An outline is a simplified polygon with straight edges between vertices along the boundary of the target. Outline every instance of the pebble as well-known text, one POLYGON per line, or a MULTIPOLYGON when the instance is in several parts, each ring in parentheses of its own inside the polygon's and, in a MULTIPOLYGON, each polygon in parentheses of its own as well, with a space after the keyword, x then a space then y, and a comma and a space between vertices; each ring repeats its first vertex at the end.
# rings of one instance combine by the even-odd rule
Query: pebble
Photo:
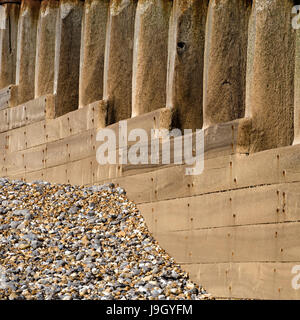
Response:
POLYGON ((188 275, 159 245, 149 231, 141 214, 134 203, 127 198, 125 190, 112 184, 88 187, 54 184, 38 181, 29 184, 22 181, 0 178, 0 299, 67 300, 79 299, 108 300, 156 299, 160 300, 179 299, 192 299, 199 300, 212 298, 204 289, 191 281, 188 275))

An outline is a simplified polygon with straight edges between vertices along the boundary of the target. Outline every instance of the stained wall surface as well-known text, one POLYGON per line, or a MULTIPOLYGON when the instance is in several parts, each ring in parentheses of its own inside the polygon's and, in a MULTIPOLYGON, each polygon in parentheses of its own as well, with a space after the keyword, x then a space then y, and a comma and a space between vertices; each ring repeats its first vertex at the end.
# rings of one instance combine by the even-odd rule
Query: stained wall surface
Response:
MULTIPOLYGON (((88 185, 112 182, 125 188, 129 197, 137 203, 152 233, 160 243, 192 277, 216 297, 231 298, 281 299, 300 299, 300 293, 291 286, 293 265, 300 265, 300 217, 299 98, 300 43, 298 30, 292 28, 294 1, 264 0, 249 1, 239 0, 183 1, 137 0, 87 0, 41 1, 27 0, 14 4, 0 4, 0 147, 0 176, 29 181, 42 180, 58 183, 88 185), (174 163, 174 159, 183 151, 177 136, 171 144, 171 163, 165 164, 162 160, 162 148, 168 144, 164 139, 159 142, 159 161, 154 164, 108 163, 101 166, 97 161, 97 150, 101 143, 96 139, 99 130, 110 129, 119 137, 121 120, 127 120, 127 135, 134 129, 144 129, 150 138, 152 129, 203 129, 204 141, 204 171, 200 174, 187 176, 186 171, 191 165, 174 163)), ((115 147, 116 155, 129 150, 135 142, 130 140, 126 149, 118 140, 115 147)), ((189 156, 191 161, 197 147, 195 133, 190 133, 192 152, 189 156)))

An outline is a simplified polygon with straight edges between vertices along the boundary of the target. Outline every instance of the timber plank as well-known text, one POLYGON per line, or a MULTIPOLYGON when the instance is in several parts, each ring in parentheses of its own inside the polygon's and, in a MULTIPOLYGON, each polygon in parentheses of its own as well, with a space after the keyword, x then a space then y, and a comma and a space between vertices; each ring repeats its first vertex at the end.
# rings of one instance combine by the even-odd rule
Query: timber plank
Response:
POLYGON ((148 226, 153 233, 185 230, 242 225, 296 221, 300 221, 300 183, 289 183, 277 185, 263 186, 210 194, 167 200, 139 204, 138 206, 149 224, 148 226))
POLYGON ((35 147, 30 149, 24 150, 23 155, 24 153, 24 164, 25 172, 31 172, 40 170, 45 168, 45 145, 40 145, 42 146, 35 147))
POLYGON ((10 86, 0 89, 0 110, 1 110, 5 109, 9 107, 9 102, 11 95, 11 86, 10 86))
POLYGON ((68 165, 65 164, 61 165, 45 169, 45 173, 44 178, 45 176, 45 181, 52 183, 63 184, 67 183, 67 166, 68 165))
POLYGON ((234 262, 287 262, 298 261, 300 258, 300 237, 298 236, 300 231, 300 222, 291 222, 289 223, 282 223, 251 225, 229 227, 213 228, 184 231, 164 232, 155 234, 156 238, 162 247, 177 260, 178 263, 211 263, 234 262))
POLYGON ((278 299, 282 300, 287 299, 300 299, 300 290, 296 290, 292 288, 292 280, 295 275, 291 272, 294 265, 300 265, 299 260, 291 263, 283 263, 279 262, 273 263, 263 263, 259 262, 249 263, 235 263, 183 264, 182 267, 189 273, 192 280, 203 285, 209 293, 216 297, 246 299, 278 299))
POLYGON ((92 165, 89 157, 85 159, 82 159, 78 161, 74 161, 67 164, 67 183, 69 183, 73 185, 83 185, 88 184, 92 182, 92 174, 91 169, 92 171, 92 165))

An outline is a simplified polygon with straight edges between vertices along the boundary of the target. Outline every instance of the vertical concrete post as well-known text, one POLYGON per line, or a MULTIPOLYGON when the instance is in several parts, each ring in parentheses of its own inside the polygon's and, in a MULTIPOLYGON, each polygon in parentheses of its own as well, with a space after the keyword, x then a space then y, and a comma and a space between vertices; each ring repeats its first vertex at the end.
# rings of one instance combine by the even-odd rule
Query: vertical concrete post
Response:
POLYGON ((133 51, 134 25, 137 0, 111 0, 110 5, 106 39, 104 78, 104 99, 108 101, 109 111, 109 117, 108 122, 111 123, 130 118, 131 114, 132 96, 132 73, 133 51))
POLYGON ((168 38, 169 22, 172 5, 171 0, 139 0, 137 8, 135 24, 134 49, 133 70, 132 105, 132 117, 155 110, 159 108, 165 107, 166 103, 167 60, 168 56, 168 38))
POLYGON ((17 54, 16 77, 16 84, 18 87, 18 91, 16 104, 21 104, 27 101, 34 99, 35 70, 36 54, 37 27, 40 5, 40 1, 28 0, 23 0, 20 10, 20 14, 18 28, 18 43, 17 54))
POLYGON ((202 128, 203 122, 203 80, 204 58, 205 36, 205 27, 209 0, 202 1, 194 0, 175 0, 173 6, 170 24, 168 66, 167 93, 167 107, 175 109, 176 125, 181 128, 198 129, 202 128))
POLYGON ((3 88, 11 84, 15 84, 16 68, 17 42, 17 38, 18 22, 20 6, 19 4, 7 4, 0 6, 0 88, 3 88))
POLYGON ((81 28, 83 8, 83 2, 79 0, 61 0, 57 21, 56 28, 55 62, 54 85, 54 92, 56 97, 54 117, 60 116, 78 108, 79 92, 79 79, 80 59, 81 37, 81 28))
POLYGON ((283 1, 277 0, 255 0, 250 19, 247 71, 246 117, 252 117, 252 132, 251 136, 252 146, 252 151, 257 151, 289 145, 293 142, 294 112, 294 84, 295 62, 295 31, 292 27, 292 8, 294 4, 292 0, 283 1))
POLYGON ((296 44, 295 65, 295 69, 294 98, 294 144, 299 144, 300 142, 300 30, 299 28, 296 32, 296 44))
POLYGON ((80 71, 79 94, 79 106, 81 107, 102 99, 103 97, 103 86, 104 66, 105 44, 106 30, 109 4, 109 0, 86 0, 84 7, 84 16, 82 30, 82 38, 80 71))
POLYGON ((251 1, 247 0, 210 0, 209 5, 208 16, 206 28, 205 60, 204 69, 204 103, 203 107, 204 111, 204 127, 233 120, 244 116, 245 106, 246 68, 247 53, 248 23, 251 10, 251 1))
POLYGON ((38 25, 37 38, 36 66, 35 75, 35 96, 36 98, 43 95, 49 94, 53 94, 54 84, 54 70, 55 48, 55 41, 56 21, 58 12, 59 4, 58 0, 46 0, 41 2, 41 6, 38 25))

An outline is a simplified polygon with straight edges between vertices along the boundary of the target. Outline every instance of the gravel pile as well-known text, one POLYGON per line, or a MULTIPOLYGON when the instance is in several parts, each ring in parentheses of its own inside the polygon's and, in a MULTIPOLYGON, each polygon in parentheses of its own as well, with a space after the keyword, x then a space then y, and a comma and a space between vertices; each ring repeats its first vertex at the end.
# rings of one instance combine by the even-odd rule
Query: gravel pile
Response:
POLYGON ((67 185, 55 185, 38 181, 31 184, 20 181, 10 181, 1 177, 0 182, 0 299, 61 299, 65 300, 78 299, 196 299, 205 299, 210 297, 204 289, 191 282, 188 276, 158 244, 147 229, 145 222, 134 203, 127 199, 124 190, 111 184, 102 186, 82 187, 67 185))

